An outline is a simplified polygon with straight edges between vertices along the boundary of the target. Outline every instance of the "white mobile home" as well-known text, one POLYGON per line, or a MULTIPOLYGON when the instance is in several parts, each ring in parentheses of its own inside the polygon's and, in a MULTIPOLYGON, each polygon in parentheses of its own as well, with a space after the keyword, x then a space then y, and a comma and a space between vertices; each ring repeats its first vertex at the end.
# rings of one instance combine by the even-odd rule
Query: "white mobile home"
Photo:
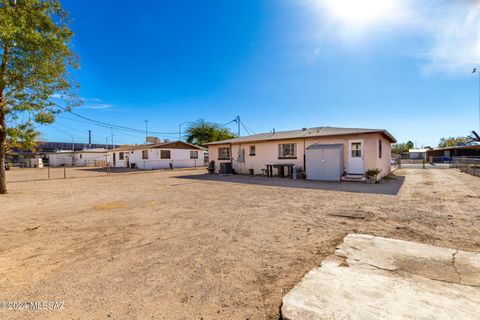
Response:
POLYGON ((205 149, 182 141, 175 141, 156 144, 123 146, 109 151, 108 161, 112 167, 134 168, 151 170, 156 169, 201 167, 204 166, 204 159, 205 149))
POLYGON ((104 149, 87 149, 73 152, 72 150, 63 150, 46 154, 49 162, 50 167, 66 166, 74 166, 78 167, 91 166, 102 166, 106 165, 107 161, 108 152, 104 149))

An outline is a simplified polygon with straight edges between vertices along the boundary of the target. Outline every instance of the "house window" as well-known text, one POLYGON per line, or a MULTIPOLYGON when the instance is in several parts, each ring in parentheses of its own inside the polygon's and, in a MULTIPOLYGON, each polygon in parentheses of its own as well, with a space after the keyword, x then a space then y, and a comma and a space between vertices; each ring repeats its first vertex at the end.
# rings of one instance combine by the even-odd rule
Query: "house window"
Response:
POLYGON ((161 150, 160 155, 161 159, 170 159, 171 157, 171 151, 169 150, 161 150))
POLYGON ((218 160, 230 160, 230 148, 228 147, 222 147, 218 148, 218 160))
POLYGON ((256 149, 254 145, 252 146, 250 146, 249 149, 249 155, 251 156, 255 156, 256 154, 256 149))
POLYGON ((120 152, 119 155, 119 160, 124 160, 124 152, 120 152))
POLYGON ((292 158, 296 158, 296 144, 279 144, 279 159, 292 158))
POLYGON ((361 143, 359 142, 355 143, 351 143, 351 157, 353 158, 360 157, 362 156, 361 143))
POLYGON ((149 154, 148 151, 149 150, 142 150, 142 159, 144 160, 148 159, 149 156, 147 155, 149 154))
POLYGON ((81 154, 80 154, 80 158, 81 160, 83 155, 81 154))
POLYGON ((198 151, 190 151, 190 159, 198 159, 198 151))
POLYGON ((379 158, 382 158, 382 140, 379 139, 378 141, 379 145, 378 147, 379 149, 379 158))

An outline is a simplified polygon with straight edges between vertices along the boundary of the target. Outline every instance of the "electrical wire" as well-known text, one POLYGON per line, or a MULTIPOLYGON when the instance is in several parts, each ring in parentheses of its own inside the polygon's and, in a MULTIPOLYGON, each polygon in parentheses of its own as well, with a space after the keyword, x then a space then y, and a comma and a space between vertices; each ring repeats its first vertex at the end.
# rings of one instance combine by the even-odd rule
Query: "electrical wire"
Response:
MULTIPOLYGON (((98 125, 110 128, 114 128, 118 130, 123 130, 132 132, 143 133, 145 132, 145 130, 135 129, 137 128, 132 128, 104 122, 92 119, 78 114, 68 109, 57 104, 57 107, 73 115, 82 119, 98 125)), ((152 134, 159 135, 176 135, 179 133, 177 132, 163 132, 149 131, 147 132, 152 134)))

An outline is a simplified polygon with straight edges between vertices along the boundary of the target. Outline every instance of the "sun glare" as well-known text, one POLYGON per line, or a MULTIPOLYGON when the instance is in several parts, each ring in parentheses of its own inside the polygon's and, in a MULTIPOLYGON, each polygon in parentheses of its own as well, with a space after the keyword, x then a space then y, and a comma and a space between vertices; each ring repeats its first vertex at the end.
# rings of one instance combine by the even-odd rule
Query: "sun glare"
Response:
POLYGON ((333 18, 340 20, 344 23, 352 25, 366 25, 380 22, 383 20, 387 20, 391 18, 391 16, 395 14, 394 1, 392 0, 327 0, 325 2, 327 10, 329 10, 333 18))

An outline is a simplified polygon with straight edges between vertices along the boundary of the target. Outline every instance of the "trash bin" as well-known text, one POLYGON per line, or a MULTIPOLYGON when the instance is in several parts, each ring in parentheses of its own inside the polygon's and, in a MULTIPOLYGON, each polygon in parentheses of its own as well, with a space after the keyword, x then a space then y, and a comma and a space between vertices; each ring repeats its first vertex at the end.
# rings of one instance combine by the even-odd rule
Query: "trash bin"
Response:
POLYGON ((209 162, 208 169, 208 173, 213 174, 215 169, 215 163, 216 162, 213 161, 209 162))

